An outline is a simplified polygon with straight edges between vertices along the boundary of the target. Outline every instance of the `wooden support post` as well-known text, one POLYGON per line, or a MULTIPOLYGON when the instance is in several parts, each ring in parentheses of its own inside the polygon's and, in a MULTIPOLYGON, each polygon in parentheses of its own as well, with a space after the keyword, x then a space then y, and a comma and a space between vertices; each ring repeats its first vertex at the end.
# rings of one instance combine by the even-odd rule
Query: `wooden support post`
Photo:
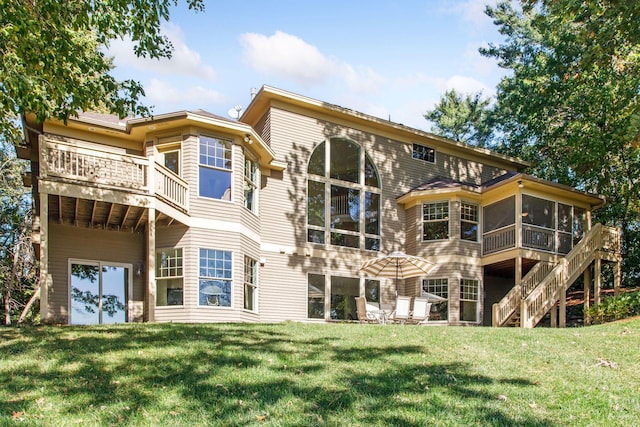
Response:
POLYGON ((524 300, 521 300, 521 304, 520 302, 521 307, 520 309, 521 313, 521 317, 520 324, 521 328, 525 328, 532 327, 534 326, 529 326, 528 316, 527 307, 524 300))
POLYGON ((584 288, 584 301, 583 305, 584 315, 584 323, 587 324, 588 318, 586 313, 590 306, 590 293, 591 275, 590 266, 587 266, 583 274, 584 288))
POLYGON ((557 326, 558 317, 557 306, 555 303, 551 308, 550 313, 550 325, 552 328, 556 328, 557 326))
POLYGON ((621 261, 617 260, 614 265, 614 296, 617 296, 616 297, 620 295, 621 277, 621 261))
POLYGON ((522 270, 523 272, 522 263, 522 258, 519 254, 515 259, 515 286, 521 286, 522 284, 522 270))
POLYGON ((48 233, 48 215, 49 211, 48 194, 40 192, 39 196, 40 204, 40 209, 39 213, 40 219, 40 275, 39 279, 40 285, 40 313, 41 321, 45 323, 49 321, 48 306, 48 299, 49 289, 51 284, 50 281, 48 257, 48 248, 49 244, 48 233))
POLYGON ((599 305, 601 301, 601 296, 602 274, 602 262, 601 257, 599 251, 596 255, 594 266, 594 305, 599 305))
POLYGON ((149 208, 148 211, 146 231, 147 239, 147 269, 146 302, 147 321, 151 322, 155 321, 156 284, 155 281, 155 243, 156 237, 155 214, 155 208, 149 208))
POLYGON ((566 293, 566 289, 563 287, 560 292, 559 309, 559 327, 561 328, 565 328, 566 326, 566 293))

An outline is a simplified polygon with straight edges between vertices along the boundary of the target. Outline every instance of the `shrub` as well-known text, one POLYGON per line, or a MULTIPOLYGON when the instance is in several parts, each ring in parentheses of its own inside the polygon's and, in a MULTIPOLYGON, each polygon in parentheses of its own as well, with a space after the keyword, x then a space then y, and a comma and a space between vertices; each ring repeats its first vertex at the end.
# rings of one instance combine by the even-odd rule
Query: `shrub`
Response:
POLYGON ((635 291, 622 294, 616 297, 604 297, 601 303, 586 310, 586 316, 590 324, 599 324, 613 321, 637 315, 640 315, 640 291, 635 291))

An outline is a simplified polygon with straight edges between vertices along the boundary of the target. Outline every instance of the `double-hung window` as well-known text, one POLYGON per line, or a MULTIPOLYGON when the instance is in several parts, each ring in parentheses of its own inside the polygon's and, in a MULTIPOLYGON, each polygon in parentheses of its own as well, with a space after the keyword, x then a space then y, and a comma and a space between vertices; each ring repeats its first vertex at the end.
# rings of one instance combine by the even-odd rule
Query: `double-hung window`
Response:
POLYGON ((255 213, 257 212, 257 193, 259 174, 258 163, 247 157, 245 157, 244 174, 244 207, 255 213))
POLYGON ((255 259, 245 256, 244 261, 244 309, 251 311, 257 311, 257 262, 255 259))
POLYGON ((478 214, 479 210, 477 205, 464 202, 461 203, 460 220, 460 238, 463 240, 477 242, 478 238, 478 227, 479 221, 478 214))
POLYGON ((448 290, 448 278, 435 278, 433 279, 423 279, 422 284, 422 297, 426 298, 432 303, 431 320, 441 320, 448 321, 448 299, 449 295, 448 290))
POLYGON ((460 283, 460 320, 465 321, 476 322, 478 317, 479 282, 479 280, 473 279, 462 279, 460 283))
POLYGON ((156 306, 162 306, 183 305, 183 255, 182 248, 158 250, 156 253, 156 306))
POLYGON ((231 307, 232 276, 232 253, 228 251, 201 248, 199 251, 199 305, 204 306, 218 306, 231 307))
POLYGON ((449 201, 423 203, 423 241, 441 240, 445 240, 449 238, 449 201))
POLYGON ((232 142, 225 140, 207 136, 199 136, 199 196, 223 200, 231 200, 232 164, 232 142))

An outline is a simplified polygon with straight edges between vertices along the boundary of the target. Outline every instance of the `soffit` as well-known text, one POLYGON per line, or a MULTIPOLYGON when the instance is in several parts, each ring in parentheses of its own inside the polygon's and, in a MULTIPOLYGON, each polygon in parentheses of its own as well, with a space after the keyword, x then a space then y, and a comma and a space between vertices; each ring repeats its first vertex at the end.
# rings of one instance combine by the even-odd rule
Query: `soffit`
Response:
POLYGON ((485 202, 502 199, 509 196, 519 194, 531 194, 543 197, 551 197, 556 200, 564 201, 574 204, 583 204, 592 209, 597 209, 605 203, 605 197, 580 191, 568 186, 544 180, 528 175, 516 173, 509 173, 490 181, 489 185, 477 186, 442 178, 437 178, 418 187, 397 198, 398 203, 403 204, 407 208, 415 205, 423 201, 433 200, 444 197, 452 198, 457 196, 485 202))

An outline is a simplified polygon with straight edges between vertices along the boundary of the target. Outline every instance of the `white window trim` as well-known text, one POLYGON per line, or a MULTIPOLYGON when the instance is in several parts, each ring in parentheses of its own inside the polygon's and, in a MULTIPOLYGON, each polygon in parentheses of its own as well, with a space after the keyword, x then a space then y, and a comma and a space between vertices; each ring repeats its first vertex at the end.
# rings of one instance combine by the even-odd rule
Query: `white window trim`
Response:
POLYGON ((459 221, 460 223, 460 235, 458 236, 461 241, 480 244, 482 236, 481 223, 481 207, 478 203, 470 202, 463 200, 460 203, 459 221), (474 223, 474 222, 467 220, 462 219, 462 210, 464 204, 468 205, 475 206, 477 219, 475 223, 477 227, 476 240, 463 239, 461 235, 462 233, 462 222, 470 223, 474 223))
MULTIPOLYGON (((481 291, 482 281, 477 278, 461 277, 460 280, 459 287, 460 293, 459 298, 460 304, 462 301, 469 302, 476 302, 476 320, 474 321, 464 320, 460 319, 460 322, 472 324, 476 324, 481 322, 480 315, 480 305, 481 291), (463 299, 462 296, 462 283, 464 280, 473 281, 477 282, 477 300, 463 299)), ((459 315, 461 315, 462 313, 461 309, 459 315)), ((462 307, 462 304, 459 305, 462 307)))
POLYGON ((451 307, 451 298, 450 285, 451 287, 450 281, 448 277, 444 277, 432 277, 424 278, 424 277, 420 279, 420 295, 425 297, 424 292, 428 292, 424 290, 424 281, 428 281, 445 280, 447 281, 447 302, 448 306, 447 313, 447 318, 438 320, 429 320, 429 322, 438 323, 449 323, 449 318, 451 307))
POLYGON ((437 160, 437 151, 435 147, 433 147, 416 142, 412 142, 410 148, 411 159, 431 164, 436 164, 437 160), (426 160, 419 158, 414 157, 413 154, 413 145, 417 145, 423 147, 434 150, 433 151, 433 155, 434 159, 433 161, 426 160))
POLYGON ((197 279, 196 298, 196 307, 199 308, 221 310, 234 310, 234 289, 235 257, 235 253, 229 250, 216 248, 197 246, 198 255, 198 261, 196 275, 197 279), (231 253, 231 278, 228 279, 224 278, 216 278, 200 275, 200 249, 212 250, 216 251, 227 252, 231 253), (208 279, 229 280, 230 284, 230 305, 228 306, 204 305, 200 304, 200 280, 203 278, 208 279))
MULTIPOLYGON (((127 288, 128 297, 126 305, 126 323, 130 323, 133 322, 132 316, 133 310, 133 275, 135 274, 133 270, 133 264, 106 261, 72 258, 68 258, 68 265, 67 302, 67 312, 68 314, 67 323, 70 324, 71 318, 71 284, 72 280, 71 273, 71 268, 72 264, 82 264, 97 265, 101 271, 103 265, 113 266, 127 268, 129 269, 127 288)), ((100 273, 100 282, 102 281, 100 273)))
MULTIPOLYGON (((252 213, 257 216, 259 216, 259 192, 261 177, 260 166, 258 161, 255 156, 251 154, 246 150, 244 150, 243 173, 243 207, 248 211, 252 213), (244 184, 248 182, 253 185, 254 189, 253 204, 253 209, 247 209, 246 204, 244 189, 244 184), (246 160, 251 161, 255 166, 255 182, 247 178, 245 170, 246 166, 246 160)), ((233 164, 233 151, 232 153, 232 166, 233 164)))
MULTIPOLYGON (((380 252, 366 249, 366 240, 376 238, 380 241, 380 247, 382 247, 382 214, 383 194, 382 181, 379 170, 370 155, 369 159, 376 171, 380 187, 366 186, 365 173, 365 166, 367 158, 367 151, 364 144, 347 137, 335 135, 324 139, 325 148, 324 171, 324 176, 306 174, 305 196, 308 196, 308 186, 309 180, 324 184, 325 195, 324 208, 325 222, 324 226, 308 225, 309 205, 305 201, 305 239, 308 244, 320 245, 324 247, 341 248, 349 250, 365 250, 371 252, 380 252), (359 208, 360 212, 359 222, 360 226, 360 231, 353 231, 331 228, 331 189, 333 185, 341 187, 358 190, 360 194, 359 208), (352 142, 360 148, 359 164, 360 168, 358 172, 360 183, 340 180, 330 176, 331 160, 331 143, 332 139, 342 139, 352 142), (379 216, 380 226, 380 234, 376 235, 366 233, 365 220, 365 198, 367 192, 378 194, 380 198, 379 216), (336 245, 331 244, 331 233, 337 233, 359 237, 359 247, 336 245), (324 243, 308 242, 308 230, 322 231, 324 235, 324 243)), ((311 155, 315 152, 319 145, 312 150, 311 155)), ((308 162, 305 171, 308 171, 308 162)))
POLYGON ((452 236, 451 229, 451 200, 437 200, 435 201, 423 202, 419 205, 421 209, 420 213, 421 229, 421 242, 445 242, 451 240, 452 236), (445 239, 436 239, 424 240, 424 224, 427 222, 441 222, 445 220, 424 220, 424 205, 431 204, 441 203, 445 203, 445 201, 448 205, 448 216, 447 220, 448 224, 448 232, 447 230, 448 237, 445 239))
POLYGON ((259 314, 259 260, 245 254, 243 265, 243 303, 242 308, 244 312, 255 314, 259 314), (244 307, 245 288, 244 290, 245 285, 253 286, 254 290, 253 295, 254 299, 253 303, 254 307, 253 311, 244 307), (255 262, 254 270, 254 277, 255 283, 250 283, 245 281, 246 275, 244 269, 246 269, 246 261, 247 257, 255 262))
POLYGON ((177 175, 182 177, 183 167, 182 138, 182 136, 175 136, 171 137, 158 138, 155 148, 155 153, 162 157, 162 166, 164 166, 164 154, 172 152, 178 152, 178 171, 177 175))
POLYGON ((154 307, 159 310, 165 310, 175 308, 183 308, 185 305, 185 291, 184 293, 185 285, 185 251, 184 247, 165 247, 163 248, 156 248, 155 252, 156 260, 156 266, 158 266, 158 260, 157 256, 159 252, 167 251, 172 250, 182 250, 182 276, 159 276, 156 274, 154 274, 156 283, 156 294, 157 292, 157 284, 158 280, 162 280, 182 278, 182 288, 183 292, 181 305, 175 305, 157 306, 157 299, 154 303, 154 307))
POLYGON ((226 203, 233 203, 235 199, 235 190, 234 188, 235 172, 234 168, 237 163, 235 152, 235 145, 233 139, 203 133, 197 135, 198 140, 197 143, 197 166, 198 168, 197 173, 198 177, 197 182, 198 182, 197 189, 197 197, 203 200, 214 201, 226 203), (228 172, 231 174, 230 183, 230 191, 229 200, 204 196, 200 195, 200 189, 199 168, 201 167, 228 172), (200 160, 200 137, 206 137, 228 142, 230 143, 231 157, 231 168, 229 169, 217 167, 201 163, 200 160))

